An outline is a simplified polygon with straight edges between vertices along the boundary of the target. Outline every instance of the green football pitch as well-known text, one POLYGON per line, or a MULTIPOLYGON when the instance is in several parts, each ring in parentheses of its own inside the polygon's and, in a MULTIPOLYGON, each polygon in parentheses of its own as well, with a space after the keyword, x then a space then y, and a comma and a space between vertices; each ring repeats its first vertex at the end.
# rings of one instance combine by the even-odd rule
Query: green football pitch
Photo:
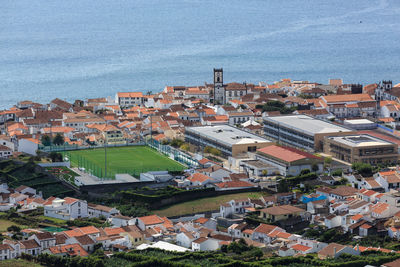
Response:
POLYGON ((185 166, 146 146, 131 146, 127 147, 107 147, 107 174, 105 174, 105 152, 104 148, 98 149, 92 149, 69 151, 64 152, 64 155, 68 157, 71 162, 72 167, 82 167, 96 176, 104 178, 111 178, 115 177, 115 174, 126 173, 137 176, 141 173, 149 171, 161 171, 165 170, 172 171, 179 171, 185 169, 185 166))

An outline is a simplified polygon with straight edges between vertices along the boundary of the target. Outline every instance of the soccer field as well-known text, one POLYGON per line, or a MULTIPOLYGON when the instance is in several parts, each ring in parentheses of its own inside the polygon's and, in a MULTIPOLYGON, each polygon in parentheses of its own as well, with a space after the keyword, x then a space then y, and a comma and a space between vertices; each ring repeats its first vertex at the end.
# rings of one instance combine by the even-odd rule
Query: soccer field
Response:
POLYGON ((92 149, 69 151, 63 153, 70 159, 72 167, 83 167, 88 171, 99 177, 106 178, 112 178, 119 173, 127 173, 138 177, 140 173, 150 171, 161 171, 163 170, 176 171, 185 169, 185 166, 146 146, 131 146, 127 147, 107 147, 107 176, 105 173, 105 152, 103 148, 99 149, 92 149))

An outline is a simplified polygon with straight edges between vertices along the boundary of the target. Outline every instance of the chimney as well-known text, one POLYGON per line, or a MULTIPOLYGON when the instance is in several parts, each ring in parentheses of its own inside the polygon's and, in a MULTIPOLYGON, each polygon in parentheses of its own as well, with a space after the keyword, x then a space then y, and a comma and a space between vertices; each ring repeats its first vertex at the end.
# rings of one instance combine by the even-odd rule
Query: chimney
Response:
POLYGON ((359 252, 360 252, 359 245, 358 243, 356 247, 358 249, 355 249, 359 252))
POLYGON ((336 247, 334 247, 334 255, 333 256, 335 257, 337 252, 336 247))

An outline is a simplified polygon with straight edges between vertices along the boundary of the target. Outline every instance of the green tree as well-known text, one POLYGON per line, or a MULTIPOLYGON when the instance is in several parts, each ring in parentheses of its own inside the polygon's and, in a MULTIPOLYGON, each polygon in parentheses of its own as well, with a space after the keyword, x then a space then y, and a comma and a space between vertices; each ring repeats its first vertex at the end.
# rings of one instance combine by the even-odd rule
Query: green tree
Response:
POLYGON ((311 171, 308 169, 303 169, 302 171, 301 169, 300 175, 305 175, 310 173, 311 171))
POLYGON ((15 232, 17 233, 21 231, 21 228, 19 226, 15 225, 12 225, 8 227, 7 230, 7 231, 11 232, 15 232))
POLYGON ((53 162, 61 162, 63 161, 63 157, 61 153, 53 152, 51 152, 49 156, 49 157, 52 161, 53 162))
POLYGON ((318 164, 314 163, 313 163, 311 167, 311 168, 313 172, 317 172, 319 169, 318 164))
POLYGON ((324 167, 326 168, 330 168, 332 163, 332 158, 330 157, 325 157, 324 160, 324 167))
POLYGON ((333 176, 342 176, 343 172, 343 170, 342 169, 338 169, 333 172, 332 173, 333 176))
POLYGON ((204 153, 211 153, 212 149, 212 147, 208 146, 207 145, 204 149, 204 153))
POLYGON ((277 187, 277 189, 279 193, 284 192, 288 192, 289 190, 289 184, 286 179, 285 179, 281 177, 280 177, 281 179, 278 184, 277 187))
POLYGON ((53 142, 55 145, 63 145, 64 143, 64 138, 60 133, 56 133, 58 134, 54 137, 53 142))
POLYGON ((50 146, 51 144, 51 140, 50 136, 47 135, 43 135, 41 138, 41 143, 45 146, 50 146))
POLYGON ((188 151, 189 149, 190 148, 188 144, 185 143, 181 145, 180 148, 181 149, 185 151, 188 151))
POLYGON ((177 139, 175 138, 170 142, 171 146, 172 146, 176 148, 180 147, 184 142, 183 140, 177 139))
POLYGON ((352 169, 354 170, 363 176, 366 177, 372 176, 373 172, 373 168, 370 164, 366 163, 357 162, 352 164, 352 169))
POLYGON ((222 154, 223 153, 219 150, 215 148, 212 148, 210 152, 212 154, 215 156, 221 156, 222 154))

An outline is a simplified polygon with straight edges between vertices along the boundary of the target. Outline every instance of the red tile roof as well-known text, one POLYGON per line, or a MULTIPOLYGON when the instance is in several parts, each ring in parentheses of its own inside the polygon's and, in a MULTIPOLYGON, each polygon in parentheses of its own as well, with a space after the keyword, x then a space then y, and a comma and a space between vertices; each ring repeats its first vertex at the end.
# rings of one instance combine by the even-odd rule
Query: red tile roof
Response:
POLYGON ((327 103, 344 102, 350 102, 357 101, 357 102, 364 101, 374 101, 369 94, 347 94, 345 95, 330 95, 320 97, 323 98, 327 103))
POLYGON ((49 249, 52 254, 67 254, 71 256, 88 256, 88 254, 80 244, 72 244, 68 245, 62 245, 51 247, 49 249))
POLYGON ((363 219, 363 215, 359 214, 357 214, 351 217, 351 219, 355 221, 357 221, 361 219, 362 217, 363 219))
POLYGON ((141 92, 118 92, 117 95, 118 93, 118 97, 130 97, 128 98, 137 97, 143 97, 143 93, 141 92))
POLYGON ((296 251, 300 251, 305 252, 311 249, 311 247, 306 246, 299 244, 295 244, 297 245, 293 245, 291 248, 296 251))
POLYGON ((278 227, 274 225, 263 224, 260 224, 255 230, 254 228, 254 232, 262 233, 267 235, 268 234, 274 230, 274 229, 278 227))
POLYGON ((148 215, 150 216, 139 217, 140 220, 146 225, 152 225, 159 224, 163 224, 164 222, 159 216, 155 215, 148 215))
POLYGON ((206 181, 207 180, 213 180, 212 178, 204 174, 200 173, 195 173, 188 179, 192 182, 198 182, 202 183, 206 181))
POLYGON ((316 159, 320 159, 320 158, 309 153, 300 150, 295 148, 286 147, 274 145, 272 145, 256 150, 259 152, 263 154, 268 155, 286 162, 292 162, 303 159, 309 158, 316 159))
POLYGON ((109 236, 116 235, 120 235, 118 234, 122 233, 126 231, 124 229, 120 227, 119 228, 115 228, 107 227, 109 228, 104 228, 104 232, 109 236))

